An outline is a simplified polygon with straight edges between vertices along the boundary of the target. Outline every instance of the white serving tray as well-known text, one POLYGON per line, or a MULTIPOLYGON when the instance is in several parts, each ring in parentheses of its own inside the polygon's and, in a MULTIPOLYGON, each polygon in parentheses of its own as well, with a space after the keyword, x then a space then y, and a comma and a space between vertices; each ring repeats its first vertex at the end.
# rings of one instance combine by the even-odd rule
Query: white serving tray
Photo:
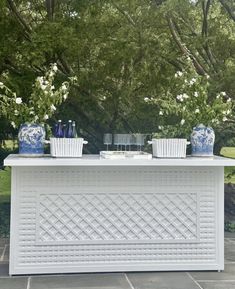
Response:
POLYGON ((152 154, 140 151, 100 151, 100 157, 106 159, 152 159, 152 154))

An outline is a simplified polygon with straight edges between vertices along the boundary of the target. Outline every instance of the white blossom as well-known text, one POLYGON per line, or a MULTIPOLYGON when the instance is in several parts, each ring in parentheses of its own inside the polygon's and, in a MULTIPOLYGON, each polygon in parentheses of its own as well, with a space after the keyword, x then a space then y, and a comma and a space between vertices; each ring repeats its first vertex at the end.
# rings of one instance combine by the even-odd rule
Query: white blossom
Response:
POLYGON ((223 119, 224 122, 228 120, 227 117, 224 116, 223 119))
POLYGON ((34 111, 32 109, 29 113, 30 115, 34 115, 34 111))
POLYGON ((184 97, 182 98, 188 99, 190 97, 185 93, 184 92, 182 96, 184 97))
POLYGON ((201 111, 197 108, 195 111, 195 113, 199 113, 201 111))
POLYGON ((62 91, 66 91, 67 89, 67 87, 64 83, 61 87, 62 91))
POLYGON ((223 96, 226 96, 226 92, 222 91, 224 92, 221 92, 222 97, 223 96))
POLYGON ((54 63, 52 67, 52 70, 55 72, 57 72, 58 68, 56 63, 54 63))
POLYGON ((13 128, 16 128, 16 125, 12 120, 11 124, 13 128))
POLYGON ((229 98, 228 97, 227 102, 231 102, 231 98, 229 98))
POLYGON ((225 115, 229 115, 231 112, 231 110, 227 109, 229 110, 223 111, 222 110, 222 114, 225 115))
POLYGON ((51 108, 51 111, 55 111, 56 109, 56 107, 52 104, 50 108, 51 108))
POLYGON ((147 97, 145 97, 144 100, 146 102, 150 101, 151 100, 147 97))
POLYGON ((178 95, 176 97, 179 101, 183 102, 184 98, 182 94, 178 95))
POLYGON ((46 113, 44 116, 44 120, 47 120, 49 117, 46 113))
POLYGON ((37 77, 37 80, 41 85, 44 81, 44 77, 40 76, 42 77, 37 77))
POLYGON ((66 100, 68 96, 68 94, 64 94, 63 97, 64 100, 66 100))
POLYGON ((184 74, 180 71, 177 71, 175 74, 175 78, 180 77, 184 74))
POLYGON ((209 79, 210 77, 207 73, 206 75, 206 79, 209 79))
POLYGON ((22 99, 19 97, 17 97, 15 101, 17 105, 18 104, 21 104, 22 103, 22 99))
POLYGON ((160 130, 162 130, 162 126, 159 125, 158 128, 160 130))
POLYGON ((41 84, 40 85, 41 89, 44 90, 47 88, 47 85, 41 84))
POLYGON ((185 122, 185 120, 183 118, 180 123, 182 126, 185 122))
POLYGON ((197 97, 199 96, 198 92, 194 92, 194 96, 197 97))
POLYGON ((219 99, 220 97, 219 93, 216 97, 216 99, 219 99))
POLYGON ((19 114, 18 110, 14 110, 14 114, 15 116, 19 115, 19 114))
POLYGON ((55 89, 55 86, 53 84, 51 87, 51 90, 55 89))
POLYGON ((0 88, 3 88, 4 86, 4 85, 1 81, 0 83, 0 88))
POLYGON ((163 111, 160 110, 159 113, 159 115, 163 115, 163 111))
POLYGON ((191 85, 193 85, 196 81, 196 79, 194 78, 192 78, 189 83, 191 85))
POLYGON ((40 118, 36 115, 34 118, 35 122, 40 118))

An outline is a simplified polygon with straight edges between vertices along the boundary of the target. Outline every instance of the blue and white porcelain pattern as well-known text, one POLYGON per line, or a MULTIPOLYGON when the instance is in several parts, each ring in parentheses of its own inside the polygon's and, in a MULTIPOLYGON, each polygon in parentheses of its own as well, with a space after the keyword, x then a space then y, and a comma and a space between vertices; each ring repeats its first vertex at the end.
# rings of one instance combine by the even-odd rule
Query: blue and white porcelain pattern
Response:
POLYGON ((43 126, 39 124, 22 124, 20 127, 18 135, 19 145, 19 154, 21 154, 25 156, 39 156, 44 154, 45 131, 45 130, 43 126))
POLYGON ((191 135, 191 140, 192 156, 209 157, 213 156, 213 150, 214 146, 215 136, 214 130, 210 127, 207 127, 202 124, 199 125, 193 128, 193 131, 191 135))

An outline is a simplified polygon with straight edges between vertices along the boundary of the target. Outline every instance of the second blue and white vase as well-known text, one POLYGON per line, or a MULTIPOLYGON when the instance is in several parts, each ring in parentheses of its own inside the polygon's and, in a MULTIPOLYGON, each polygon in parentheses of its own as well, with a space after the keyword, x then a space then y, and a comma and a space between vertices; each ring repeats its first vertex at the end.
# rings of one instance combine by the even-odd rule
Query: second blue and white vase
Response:
POLYGON ((192 151, 191 155, 193 156, 204 157, 209 157, 213 156, 213 151, 215 138, 215 134, 213 128, 204 126, 205 125, 201 124, 193 128, 193 131, 191 135, 191 145, 192 151))

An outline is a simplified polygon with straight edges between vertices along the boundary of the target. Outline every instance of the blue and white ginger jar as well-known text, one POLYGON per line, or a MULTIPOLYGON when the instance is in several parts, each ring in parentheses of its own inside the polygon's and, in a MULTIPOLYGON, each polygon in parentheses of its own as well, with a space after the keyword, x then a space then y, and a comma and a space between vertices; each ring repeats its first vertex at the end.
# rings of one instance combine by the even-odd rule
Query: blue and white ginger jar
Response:
POLYGON ((207 127, 202 124, 199 125, 193 128, 193 131, 191 135, 191 140, 192 156, 208 157, 213 156, 213 150, 214 146, 215 136, 214 130, 210 127, 207 127))
POLYGON ((44 154, 45 131, 44 126, 43 126, 39 124, 22 124, 20 127, 18 135, 19 145, 19 153, 24 155, 33 156, 39 156, 44 154))

